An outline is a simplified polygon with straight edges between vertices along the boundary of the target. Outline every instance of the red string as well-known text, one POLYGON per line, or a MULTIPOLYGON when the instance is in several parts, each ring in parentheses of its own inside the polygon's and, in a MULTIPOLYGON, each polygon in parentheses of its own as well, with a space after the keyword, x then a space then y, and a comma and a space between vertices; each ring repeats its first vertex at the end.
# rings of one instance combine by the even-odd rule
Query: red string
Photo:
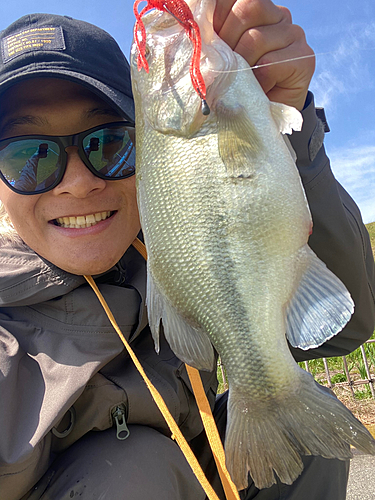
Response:
POLYGON ((183 27, 189 38, 193 44, 193 53, 190 68, 190 73, 193 87, 203 101, 206 97, 206 86, 200 70, 201 46, 201 37, 199 27, 195 21, 191 10, 184 0, 146 0, 147 4, 139 13, 138 9, 139 5, 143 0, 136 0, 133 7, 136 21, 134 29, 134 38, 138 51, 138 59, 137 57, 138 70, 144 69, 148 72, 149 68, 146 56, 146 33, 142 18, 145 13, 153 8, 171 14, 183 27), (142 35, 140 40, 139 33, 142 35))

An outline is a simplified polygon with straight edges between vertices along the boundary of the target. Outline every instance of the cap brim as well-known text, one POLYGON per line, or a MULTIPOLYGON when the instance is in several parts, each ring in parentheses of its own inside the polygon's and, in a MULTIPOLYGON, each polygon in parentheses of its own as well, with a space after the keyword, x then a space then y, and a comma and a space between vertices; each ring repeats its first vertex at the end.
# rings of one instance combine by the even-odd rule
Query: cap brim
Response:
POLYGON ((93 78, 83 74, 65 70, 60 68, 47 69, 18 72, 13 78, 3 82, 0 88, 0 94, 18 82, 34 78, 41 77, 60 78, 75 82, 86 87, 104 100, 110 105, 115 108, 118 113, 131 122, 135 122, 135 114, 133 98, 93 78))

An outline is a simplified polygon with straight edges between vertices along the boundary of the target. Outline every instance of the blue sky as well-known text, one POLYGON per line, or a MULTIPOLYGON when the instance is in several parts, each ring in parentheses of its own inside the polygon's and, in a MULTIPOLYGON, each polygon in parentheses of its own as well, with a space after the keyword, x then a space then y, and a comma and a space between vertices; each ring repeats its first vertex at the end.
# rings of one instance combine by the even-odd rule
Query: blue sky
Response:
MULTIPOLYGON (((299 0, 277 0, 290 9, 295 23, 301 25, 304 29, 309 43, 317 54, 317 69, 312 82, 311 87, 315 95, 317 105, 324 106, 331 130, 326 136, 325 142, 335 175, 359 205, 366 223, 375 221, 375 101, 374 97, 375 77, 375 0, 362 0, 358 3, 351 0, 317 0, 306 2, 299 0)), ((2 0, 0 8, 0 30, 21 16, 34 12, 45 12, 69 15, 98 25, 114 36, 127 56, 130 51, 133 21, 132 0, 89 1, 67 0, 19 0, 15 2, 2 0)))

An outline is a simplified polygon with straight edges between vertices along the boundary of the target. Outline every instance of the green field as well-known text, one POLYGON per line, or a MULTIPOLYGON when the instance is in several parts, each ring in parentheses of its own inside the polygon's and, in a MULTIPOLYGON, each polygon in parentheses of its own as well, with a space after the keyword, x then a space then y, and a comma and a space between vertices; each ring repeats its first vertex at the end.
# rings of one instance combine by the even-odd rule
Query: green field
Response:
POLYGON ((375 257, 375 222, 373 222, 365 225, 369 233, 372 247, 374 255, 375 257))

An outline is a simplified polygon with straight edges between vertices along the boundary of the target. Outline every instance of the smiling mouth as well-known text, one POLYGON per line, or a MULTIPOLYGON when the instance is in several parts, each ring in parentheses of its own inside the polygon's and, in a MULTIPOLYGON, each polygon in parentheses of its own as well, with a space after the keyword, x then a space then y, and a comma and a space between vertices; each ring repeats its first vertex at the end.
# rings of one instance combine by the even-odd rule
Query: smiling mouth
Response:
POLYGON ((80 229, 89 227, 93 226, 106 219, 112 216, 116 212, 112 211, 106 211, 104 212, 100 212, 83 216, 77 216, 61 217, 53 220, 53 223, 59 227, 80 229))

